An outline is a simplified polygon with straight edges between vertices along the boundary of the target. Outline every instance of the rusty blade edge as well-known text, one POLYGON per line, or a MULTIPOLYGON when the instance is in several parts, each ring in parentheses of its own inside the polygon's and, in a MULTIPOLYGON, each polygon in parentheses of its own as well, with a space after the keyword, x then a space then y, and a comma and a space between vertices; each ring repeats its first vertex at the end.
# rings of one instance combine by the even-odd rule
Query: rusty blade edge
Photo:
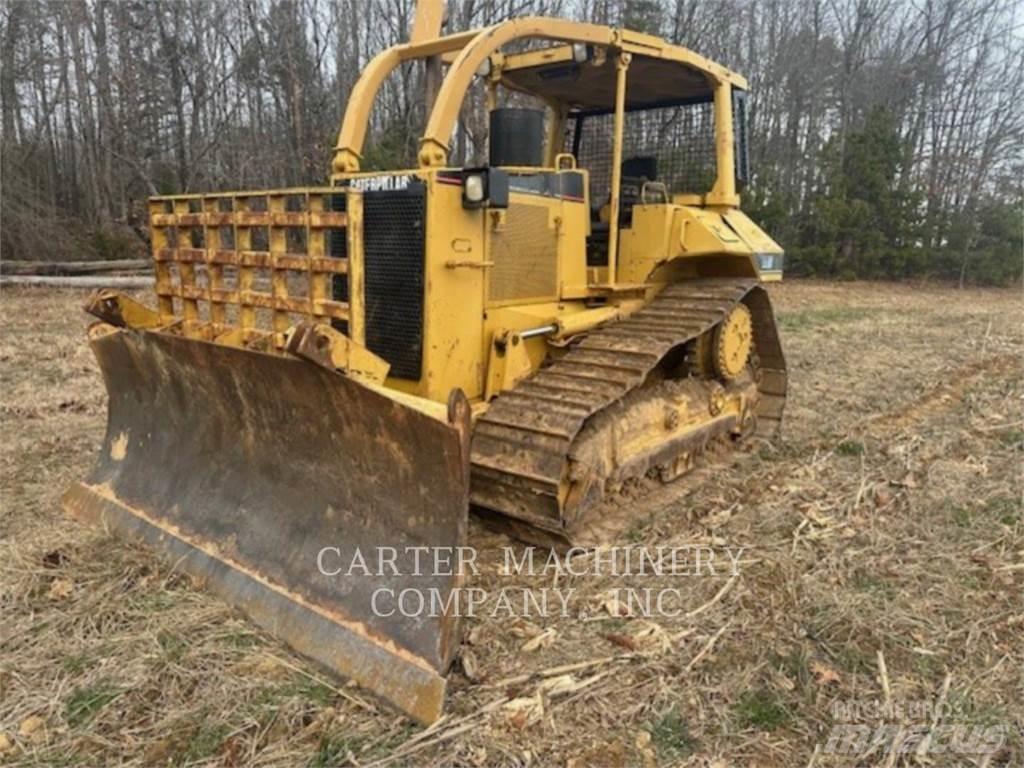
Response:
POLYGON ((302 595, 279 585, 243 563, 221 555, 214 544, 205 541, 198 536, 153 518, 143 510, 126 503, 117 496, 108 484, 91 484, 81 481, 80 486, 93 497, 102 501, 109 502, 167 536, 186 542, 190 547, 234 570, 238 571, 271 590, 321 616, 326 620, 343 628, 410 664, 421 667, 428 671, 436 671, 427 660, 391 641, 389 637, 379 633, 375 634, 365 624, 348 616, 345 612, 336 608, 332 610, 311 602, 302 595))
POLYGON ((104 527, 153 547, 179 570, 201 581, 205 587, 301 654, 324 666, 333 674, 349 678, 422 724, 429 725, 442 715, 447 679, 425 666, 427 662, 400 655, 307 605, 301 597, 263 581, 147 520, 122 503, 99 494, 84 483, 75 483, 65 493, 62 500, 65 510, 81 520, 104 527))

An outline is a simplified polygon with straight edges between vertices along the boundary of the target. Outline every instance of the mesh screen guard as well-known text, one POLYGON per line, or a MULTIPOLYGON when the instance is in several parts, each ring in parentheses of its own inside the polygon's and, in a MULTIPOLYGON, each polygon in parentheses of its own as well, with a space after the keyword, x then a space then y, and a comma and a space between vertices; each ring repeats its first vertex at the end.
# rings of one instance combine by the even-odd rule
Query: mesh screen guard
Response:
MULTIPOLYGON (((697 103, 627 112, 625 116, 622 157, 624 161, 639 157, 653 157, 657 163, 657 178, 651 180, 665 183, 671 193, 706 193, 714 186, 717 168, 715 148, 714 109, 711 100, 697 103)), ((565 150, 576 154, 578 165, 590 172, 591 205, 599 205, 607 201, 610 191, 614 114, 586 115, 576 115, 575 131, 570 132, 565 150)))

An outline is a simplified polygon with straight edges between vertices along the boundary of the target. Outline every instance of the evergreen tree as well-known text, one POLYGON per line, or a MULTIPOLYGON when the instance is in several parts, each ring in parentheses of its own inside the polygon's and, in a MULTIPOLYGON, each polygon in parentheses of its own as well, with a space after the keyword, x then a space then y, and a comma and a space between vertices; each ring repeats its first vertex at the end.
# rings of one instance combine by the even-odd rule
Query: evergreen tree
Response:
POLYGON ((796 254, 796 268, 801 272, 845 278, 903 277, 913 270, 910 253, 919 236, 918 196, 903 189, 900 184, 903 161, 903 146, 896 121, 886 108, 876 107, 868 113, 860 127, 845 135, 834 135, 821 152, 822 184, 811 205, 812 214, 803 224, 799 238, 801 245, 796 254))

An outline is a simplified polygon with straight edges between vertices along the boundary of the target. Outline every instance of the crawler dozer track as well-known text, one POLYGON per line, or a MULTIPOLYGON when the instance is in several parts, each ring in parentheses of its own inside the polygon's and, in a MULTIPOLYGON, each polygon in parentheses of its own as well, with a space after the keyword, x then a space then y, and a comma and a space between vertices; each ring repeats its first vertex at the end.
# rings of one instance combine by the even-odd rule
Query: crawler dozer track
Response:
MULTIPOLYGON (((709 442, 730 434, 773 434, 780 426, 786 395, 786 366, 767 293, 756 281, 741 279, 702 279, 669 285, 642 311, 592 332, 560 358, 497 398, 475 425, 471 454, 472 468, 471 503, 504 516, 503 524, 522 538, 545 544, 591 544, 594 522, 587 514, 599 505, 607 489, 631 471, 638 475, 659 467, 663 476, 672 476, 673 463, 699 454, 709 442), (654 373, 691 356, 699 336, 712 332, 741 301, 750 312, 753 328, 753 347, 747 373, 749 394, 740 413, 716 415, 713 402, 692 428, 672 433, 611 478, 579 471, 581 446, 589 426, 642 398, 641 389, 657 378, 654 373)), ((713 380, 695 381, 691 378, 675 386, 706 403, 721 396, 722 386, 713 380)))

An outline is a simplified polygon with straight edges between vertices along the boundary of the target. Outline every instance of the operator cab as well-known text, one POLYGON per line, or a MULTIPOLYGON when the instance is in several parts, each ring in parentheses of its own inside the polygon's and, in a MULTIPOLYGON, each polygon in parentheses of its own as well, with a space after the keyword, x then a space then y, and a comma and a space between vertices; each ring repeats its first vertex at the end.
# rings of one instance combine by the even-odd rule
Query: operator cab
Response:
POLYGON ((729 185, 720 184, 716 147, 716 84, 704 71, 671 59, 633 54, 623 76, 621 148, 617 154, 615 144, 617 84, 621 63, 608 49, 579 44, 563 45, 493 59, 487 82, 489 104, 489 166, 511 170, 513 191, 529 177, 529 166, 546 173, 580 175, 587 209, 586 262, 588 270, 607 270, 610 238, 620 239, 632 227, 634 206, 734 204, 735 194, 748 180, 746 92, 735 86, 728 89, 734 141, 734 177, 729 185), (613 195, 615 160, 618 158, 617 195, 613 195))

